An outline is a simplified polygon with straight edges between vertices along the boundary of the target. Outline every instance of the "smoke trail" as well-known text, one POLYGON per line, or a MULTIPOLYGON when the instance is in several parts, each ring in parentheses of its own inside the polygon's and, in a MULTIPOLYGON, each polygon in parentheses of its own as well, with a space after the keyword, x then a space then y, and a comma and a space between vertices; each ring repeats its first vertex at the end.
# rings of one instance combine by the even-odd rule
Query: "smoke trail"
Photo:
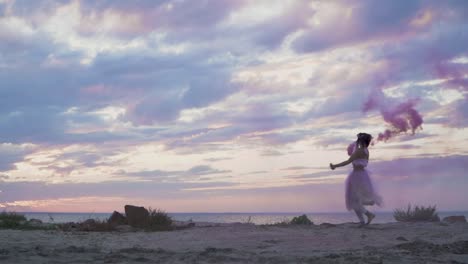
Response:
POLYGON ((386 141, 395 136, 402 133, 406 133, 410 131, 414 134, 416 130, 422 128, 423 119, 420 113, 414 108, 418 101, 419 100, 411 99, 401 103, 390 103, 390 101, 383 93, 380 89, 374 91, 369 97, 363 107, 363 111, 366 112, 375 109, 379 110, 384 120, 389 126, 389 128, 378 134, 377 141, 386 141))
POLYGON ((401 133, 410 131, 414 134, 417 128, 421 128, 423 121, 422 117, 414 108, 416 101, 414 100, 410 100, 399 104, 395 107, 390 109, 381 109, 381 113, 385 121, 392 126, 392 129, 386 129, 383 133, 379 133, 377 140, 379 141, 383 140, 385 141, 396 135, 401 133))
MULTIPOLYGON (((379 110, 383 119, 390 127, 377 135, 376 141, 386 141, 399 134, 410 132, 414 134, 418 129, 422 129, 423 119, 421 115, 415 108, 418 100, 412 99, 402 102, 396 102, 383 93, 383 87, 388 84, 388 80, 377 80, 376 85, 377 88, 372 91, 368 99, 363 106, 363 112, 367 112, 373 110, 379 110)), ((468 64, 464 63, 452 63, 440 58, 431 64, 432 71, 435 77, 446 80, 444 86, 452 88, 464 92, 465 100, 468 100, 468 77, 468 64)))

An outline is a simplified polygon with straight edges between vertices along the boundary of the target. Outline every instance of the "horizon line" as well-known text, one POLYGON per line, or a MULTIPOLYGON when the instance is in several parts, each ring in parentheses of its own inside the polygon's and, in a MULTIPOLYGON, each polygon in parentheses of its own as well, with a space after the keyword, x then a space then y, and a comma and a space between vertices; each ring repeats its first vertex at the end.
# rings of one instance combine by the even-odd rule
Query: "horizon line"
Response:
MULTIPOLYGON (((295 211, 287 212, 289 211, 284 212, 274 211, 270 212, 266 211, 253 212, 255 211, 243 212, 205 212, 207 211, 201 212, 180 212, 182 211, 174 212, 164 211, 165 213, 170 214, 327 214, 350 213, 354 213, 351 211, 331 211, 309 212, 301 212, 295 211)), ((10 211, 8 212, 23 213, 30 213, 59 214, 111 214, 114 212, 58 212, 36 211, 10 211)), ((468 208, 464 210, 444 210, 438 211, 438 213, 453 212, 468 212, 468 208)), ((393 213, 394 211, 377 211, 374 212, 381 213, 393 213)), ((113 210, 119 212, 121 211, 113 210)), ((2 212, 7 212, 6 210, 2 212)))

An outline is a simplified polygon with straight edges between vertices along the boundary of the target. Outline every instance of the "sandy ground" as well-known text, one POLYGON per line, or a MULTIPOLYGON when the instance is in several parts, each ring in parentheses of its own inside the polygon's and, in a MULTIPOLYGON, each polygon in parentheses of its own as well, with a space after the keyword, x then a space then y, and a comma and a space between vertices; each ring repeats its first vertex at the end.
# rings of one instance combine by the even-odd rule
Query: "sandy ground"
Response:
POLYGON ((405 224, 401 223, 374 224, 365 228, 358 228, 356 224, 349 223, 335 226, 257 226, 249 224, 235 224, 192 228, 168 232, 82 232, 0 230, 0 263, 468 263, 468 224, 422 223, 405 224))

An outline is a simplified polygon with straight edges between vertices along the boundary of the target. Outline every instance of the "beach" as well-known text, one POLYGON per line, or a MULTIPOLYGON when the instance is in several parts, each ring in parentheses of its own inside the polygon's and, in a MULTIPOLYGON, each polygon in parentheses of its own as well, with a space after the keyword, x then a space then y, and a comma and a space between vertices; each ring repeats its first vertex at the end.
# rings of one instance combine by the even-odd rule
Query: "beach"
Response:
POLYGON ((0 230, 0 263, 7 263, 468 263, 468 223, 459 223, 432 222, 427 223, 396 223, 372 224, 361 229, 355 223, 311 225, 307 226, 297 225, 257 225, 245 223, 218 224, 214 223, 196 223, 194 227, 174 231, 156 232, 67 232, 56 230, 0 230))

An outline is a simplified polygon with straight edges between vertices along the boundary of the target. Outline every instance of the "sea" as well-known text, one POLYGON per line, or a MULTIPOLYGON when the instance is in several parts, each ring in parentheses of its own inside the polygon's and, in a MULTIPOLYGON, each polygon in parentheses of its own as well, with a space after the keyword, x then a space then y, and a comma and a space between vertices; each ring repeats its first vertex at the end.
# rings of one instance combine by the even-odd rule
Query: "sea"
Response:
MULTIPOLYGON (((305 214, 315 224, 327 223, 336 224, 354 222, 358 221, 354 213, 350 212, 331 212, 309 213, 303 213, 299 212, 293 213, 272 213, 260 212, 244 213, 229 212, 225 213, 167 213, 171 218, 176 221, 210 222, 217 223, 252 223, 257 225, 268 224, 273 224, 291 220, 295 217, 305 214)), ((81 222, 88 219, 105 220, 111 216, 111 213, 68 213, 46 212, 21 212, 28 219, 38 219, 44 222, 54 223, 81 222)), ((374 212, 377 216, 372 223, 383 223, 396 222, 393 216, 393 212, 374 212)), ((468 211, 449 211, 437 213, 442 220, 445 216, 457 215, 463 215, 468 218, 468 211)))

